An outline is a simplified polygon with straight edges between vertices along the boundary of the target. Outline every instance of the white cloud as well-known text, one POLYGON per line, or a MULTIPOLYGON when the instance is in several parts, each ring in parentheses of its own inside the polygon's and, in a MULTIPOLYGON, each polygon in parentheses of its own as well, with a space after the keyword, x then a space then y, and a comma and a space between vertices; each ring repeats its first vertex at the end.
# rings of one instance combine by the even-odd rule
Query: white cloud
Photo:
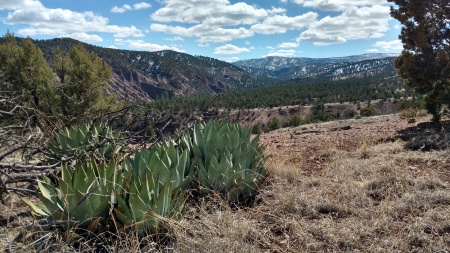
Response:
POLYGON ((193 36, 198 37, 201 43, 210 42, 225 42, 236 39, 241 39, 248 38, 254 35, 253 31, 251 31, 242 27, 238 28, 226 28, 216 27, 215 29, 211 29, 208 25, 202 24, 186 28, 181 26, 171 26, 160 24, 152 24, 150 27, 152 31, 162 32, 170 34, 174 34, 182 36, 191 37, 193 36))
POLYGON ((293 2, 305 7, 309 7, 325 11, 344 11, 356 7, 372 6, 374 5, 389 4, 385 1, 379 0, 360 0, 356 1, 352 0, 292 0, 293 2))
POLYGON ((166 0, 162 2, 164 6, 152 14, 151 17, 154 21, 165 23, 178 22, 187 24, 189 26, 174 26, 162 24, 152 24, 151 29, 155 31, 173 34, 182 36, 197 37, 201 43, 208 42, 226 42, 231 40, 248 38, 253 36, 254 32, 244 27, 245 26, 254 24, 270 15, 269 13, 278 13, 285 10, 277 8, 268 11, 264 9, 241 2, 232 4, 227 0, 166 0))
POLYGON ((103 39, 99 36, 94 34, 78 33, 73 33, 69 34, 62 35, 59 37, 67 37, 75 39, 80 41, 87 42, 103 42, 103 39))
POLYGON ((391 19, 388 6, 374 5, 375 6, 353 7, 346 10, 340 15, 333 17, 327 16, 311 24, 306 31, 302 32, 298 38, 298 42, 305 41, 310 41, 315 45, 322 46, 347 42, 348 40, 352 40, 372 38, 380 38, 389 30, 389 20, 391 19))
POLYGON ((376 53, 380 51, 377 49, 369 49, 365 51, 371 53, 376 53))
POLYGON ((277 46, 280 48, 297 48, 299 45, 299 43, 295 43, 287 42, 286 43, 282 43, 277 46))
POLYGON ((179 36, 176 36, 172 38, 167 38, 164 40, 173 41, 184 41, 184 38, 183 38, 179 36))
POLYGON ((32 0, 22 0, 14 1, 14 4, 6 3, 2 3, 6 0, 0 0, 0 9, 6 9, 11 10, 8 15, 3 21, 7 25, 16 25, 21 24, 27 26, 19 30, 18 33, 23 36, 29 36, 44 35, 61 37, 62 36, 70 36, 76 39, 82 39, 89 42, 97 42, 101 41, 100 36, 92 33, 112 33, 116 38, 133 37, 143 37, 142 31, 133 26, 129 27, 125 26, 109 25, 109 19, 89 11, 83 12, 75 12, 70 10, 58 8, 56 9, 46 8, 40 1, 32 0))
POLYGON ((121 7, 115 6, 111 9, 111 12, 118 13, 123 13, 130 10, 137 10, 146 9, 151 7, 151 5, 145 2, 141 2, 133 5, 133 7, 127 4, 125 4, 121 7))
POLYGON ((238 54, 248 52, 250 52, 250 49, 244 47, 242 48, 236 46, 231 44, 226 44, 226 45, 215 48, 214 53, 215 54, 238 54))
POLYGON ((238 57, 231 57, 227 58, 219 58, 219 60, 224 61, 229 63, 237 61, 241 58, 238 57))
POLYGON ((285 15, 277 15, 268 17, 260 23, 255 25, 251 26, 251 30, 258 33, 265 34, 270 34, 285 33, 289 30, 297 30, 305 27, 312 22, 316 21, 318 14, 313 12, 309 12, 302 15, 294 17, 289 17, 285 15))
POLYGON ((22 8, 27 8, 31 9, 32 8, 43 8, 43 6, 41 2, 37 0, 0 0, 0 10, 14 10, 22 8))
POLYGON ((112 45, 110 46, 106 47, 108 48, 113 49, 118 49, 118 48, 112 45))
POLYGON ((145 2, 139 2, 141 3, 137 3, 133 5, 134 9, 135 10, 146 9, 151 8, 151 4, 149 4, 145 2))
POLYGON ((271 14, 279 14, 286 13, 286 9, 282 8, 274 7, 271 8, 273 9, 268 10, 268 13, 271 14))
POLYGON ((123 13, 127 11, 127 10, 131 10, 132 9, 131 6, 130 6, 127 4, 123 5, 122 7, 114 6, 111 10, 111 12, 118 13, 123 13))
POLYGON ((220 21, 220 20, 233 23, 234 25, 243 24, 251 24, 262 18, 266 17, 268 13, 266 10, 249 5, 243 2, 239 2, 235 4, 230 4, 228 0, 165 0, 163 3, 165 6, 159 9, 151 15, 152 19, 159 22, 171 22, 194 23, 200 23, 206 20, 215 21, 220 21))
POLYGON ((176 47, 163 45, 148 43, 142 40, 130 40, 116 39, 115 42, 120 45, 126 45, 131 48, 139 50, 151 51, 151 52, 155 51, 170 50, 181 52, 185 52, 176 47))
POLYGON ((292 49, 287 50, 285 49, 280 49, 282 50, 272 51, 270 52, 266 55, 264 57, 274 56, 289 57, 294 57, 297 52, 296 50, 292 49))
POLYGON ((384 50, 385 51, 393 52, 402 51, 403 49, 403 45, 400 40, 394 40, 392 41, 387 41, 389 42, 383 41, 379 41, 374 44, 374 47, 380 48, 384 50))

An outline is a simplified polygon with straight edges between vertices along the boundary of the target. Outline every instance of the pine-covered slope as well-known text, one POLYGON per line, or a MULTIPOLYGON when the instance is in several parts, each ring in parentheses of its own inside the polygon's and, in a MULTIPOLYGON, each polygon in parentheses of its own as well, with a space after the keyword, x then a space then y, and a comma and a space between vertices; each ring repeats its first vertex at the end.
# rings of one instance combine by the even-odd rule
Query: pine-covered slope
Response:
MULTIPOLYGON (((240 87, 248 87, 257 85, 257 79, 240 68, 228 63, 211 58, 198 56, 193 56, 178 52, 170 51, 150 52, 122 50, 98 47, 82 43, 87 50, 97 54, 112 67, 112 75, 110 92, 117 93, 122 98, 126 98, 130 100, 149 100, 164 96, 172 96, 191 95, 199 93, 219 93, 240 87)), ((64 39, 40 40, 34 42, 40 47, 48 61, 51 62, 54 48, 60 47, 63 52, 67 51, 72 46, 81 42, 72 39, 62 38, 64 39)))

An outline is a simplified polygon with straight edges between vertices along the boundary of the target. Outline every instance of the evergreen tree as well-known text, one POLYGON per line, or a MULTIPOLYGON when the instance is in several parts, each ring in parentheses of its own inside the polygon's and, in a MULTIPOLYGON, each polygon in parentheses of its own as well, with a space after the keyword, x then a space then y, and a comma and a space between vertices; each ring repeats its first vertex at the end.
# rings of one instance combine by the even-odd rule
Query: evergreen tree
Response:
POLYGON ((406 84, 412 87, 421 94, 426 94, 426 105, 427 109, 433 116, 433 121, 439 121, 441 116, 441 111, 442 105, 450 105, 450 4, 448 0, 413 0, 409 1, 403 0, 387 0, 396 4, 396 7, 391 7, 391 15, 400 22, 403 26, 399 37, 402 41, 404 50, 401 55, 397 59, 395 64, 398 69, 399 74, 404 80, 406 84))
POLYGON ((59 78, 60 106, 62 113, 69 120, 69 124, 73 121, 78 121, 83 120, 94 114, 94 115, 106 110, 109 110, 111 106, 114 106, 115 97, 111 96, 105 98, 105 95, 111 73, 111 68, 105 63, 93 52, 89 53, 86 50, 80 43, 70 49, 68 53, 64 55, 59 48, 56 47, 53 62, 53 68, 59 78))
POLYGON ((51 107, 54 100, 54 94, 52 85, 54 80, 52 71, 45 60, 40 49, 35 46, 30 39, 22 40, 20 46, 12 33, 7 32, 3 39, 3 43, 0 46, 0 62, 3 62, 0 66, 0 83, 3 85, 2 90, 6 93, 2 96, 8 97, 10 101, 9 106, 13 105, 18 105, 28 109, 36 109, 42 111, 51 107))
POLYGON ((33 107, 45 112, 48 112, 54 104, 55 97, 54 86, 54 75, 48 64, 45 60, 41 51, 38 47, 34 45, 31 39, 27 39, 22 42, 22 46, 24 54, 18 66, 22 69, 20 78, 24 95, 26 95, 26 101, 31 102, 33 107))

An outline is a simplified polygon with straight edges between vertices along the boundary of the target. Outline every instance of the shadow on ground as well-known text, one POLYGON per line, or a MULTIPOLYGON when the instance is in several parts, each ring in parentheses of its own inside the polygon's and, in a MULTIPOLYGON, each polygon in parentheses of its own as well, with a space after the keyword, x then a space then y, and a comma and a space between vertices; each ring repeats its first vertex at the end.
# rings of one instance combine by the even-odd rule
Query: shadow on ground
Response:
POLYGON ((423 122, 411 127, 406 128, 398 131, 398 135, 392 139, 400 139, 406 142, 404 146, 405 149, 412 150, 430 151, 433 150, 445 150, 450 148, 450 120, 445 120, 440 123, 428 122, 423 122))

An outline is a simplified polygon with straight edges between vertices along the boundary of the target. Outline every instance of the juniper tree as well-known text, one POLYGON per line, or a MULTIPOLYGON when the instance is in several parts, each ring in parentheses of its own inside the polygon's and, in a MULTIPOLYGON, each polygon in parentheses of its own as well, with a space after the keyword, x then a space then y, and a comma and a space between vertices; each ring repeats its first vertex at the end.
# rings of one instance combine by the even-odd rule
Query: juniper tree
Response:
POLYGON ((391 16, 399 21, 403 26, 399 37, 403 44, 403 50, 400 56, 396 60, 395 64, 398 70, 399 75, 404 79, 405 83, 413 88, 418 92, 426 95, 426 108, 433 116, 433 121, 439 121, 441 116, 441 110, 443 105, 450 105, 450 5, 448 0, 388 0, 396 5, 391 8, 391 16))

